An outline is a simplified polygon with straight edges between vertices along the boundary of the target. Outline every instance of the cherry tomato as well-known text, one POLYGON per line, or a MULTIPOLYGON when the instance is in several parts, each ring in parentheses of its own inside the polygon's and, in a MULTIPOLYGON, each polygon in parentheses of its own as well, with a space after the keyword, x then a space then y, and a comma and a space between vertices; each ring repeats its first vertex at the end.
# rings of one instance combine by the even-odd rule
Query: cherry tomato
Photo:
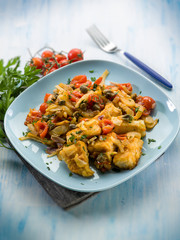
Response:
POLYGON ((39 109, 40 110, 42 114, 44 114, 48 106, 48 104, 46 103, 42 103, 39 109))
POLYGON ((88 102, 90 109, 95 103, 99 104, 100 108, 103 109, 104 105, 104 103, 101 97, 95 94, 90 94, 88 98, 88 102))
POLYGON ((76 102, 80 99, 72 93, 68 92, 69 96, 69 98, 72 102, 76 102))
POLYGON ((151 110, 155 108, 156 103, 154 99, 148 96, 145 96, 143 97, 139 95, 136 99, 136 102, 141 105, 145 107, 146 109, 143 113, 143 115, 149 115, 151 110))
POLYGON ((113 130, 114 126, 113 122, 110 120, 108 119, 104 119, 100 121, 100 126, 102 129, 102 133, 104 134, 108 134, 109 133, 113 130))
POLYGON ((155 104, 156 104, 154 99, 148 96, 143 96, 145 97, 139 96, 136 98, 136 102, 144 106, 147 110, 151 110, 155 108, 155 104))
POLYGON ((70 50, 68 54, 68 59, 72 62, 74 62, 78 61, 83 60, 83 53, 80 49, 76 48, 73 48, 75 49, 70 50))
POLYGON ((34 57, 33 59, 32 57, 31 64, 29 65, 34 66, 38 69, 41 69, 43 65, 43 63, 42 59, 38 57, 34 57))
POLYGON ((51 58, 55 55, 54 54, 52 51, 48 50, 44 51, 41 55, 42 59, 51 58))
POLYGON ((55 57, 57 61, 58 62, 62 60, 67 59, 67 57, 65 55, 61 54, 56 54, 55 57))
POLYGON ((53 68, 56 68, 57 70, 58 67, 55 61, 56 60, 51 59, 49 60, 48 61, 45 65, 46 68, 49 68, 53 66, 53 68))
POLYGON ((47 93, 46 92, 44 99, 44 103, 45 103, 51 99, 52 95, 53 94, 47 93))
POLYGON ((79 88, 81 85, 86 83, 87 82, 87 78, 86 75, 79 75, 77 76, 76 76, 72 79, 70 84, 74 85, 76 87, 74 88, 79 88))
MULTIPOLYGON (((83 82, 83 85, 87 86, 89 89, 92 85, 92 82, 89 80, 87 80, 84 84, 83 82)), ((81 84, 81 85, 82 85, 82 84, 81 84)))
POLYGON ((84 95, 78 91, 74 91, 72 92, 76 97, 80 98, 84 95))
POLYGON ((99 85, 102 81, 102 79, 104 78, 100 77, 93 83, 99 85))
POLYGON ((56 67, 52 67, 49 71, 49 73, 53 72, 54 71, 58 69, 56 67))
POLYGON ((61 67, 68 65, 70 62, 68 61, 70 60, 64 59, 58 62, 60 64, 60 68, 61 67))
POLYGON ((73 102, 76 102, 84 95, 78 91, 74 90, 76 91, 71 92, 73 93, 68 92, 69 96, 70 96, 70 100, 73 102))
POLYGON ((26 120, 24 124, 26 125, 33 122, 38 120, 42 117, 42 113, 39 111, 34 109, 30 109, 30 111, 26 118, 26 120))
POLYGON ((44 121, 39 120, 38 122, 34 123, 34 125, 39 134, 41 138, 45 138, 46 135, 48 131, 48 124, 44 121))

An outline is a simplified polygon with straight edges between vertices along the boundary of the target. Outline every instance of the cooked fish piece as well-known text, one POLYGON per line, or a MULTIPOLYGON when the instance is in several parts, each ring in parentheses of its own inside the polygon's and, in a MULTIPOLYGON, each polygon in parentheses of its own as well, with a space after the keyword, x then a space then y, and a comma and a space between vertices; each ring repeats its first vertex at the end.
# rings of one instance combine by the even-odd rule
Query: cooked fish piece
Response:
POLYGON ((94 118, 88 121, 83 121, 76 125, 80 128, 81 131, 82 129, 83 133, 84 134, 89 136, 87 137, 92 137, 96 135, 100 135, 101 133, 101 127, 99 125, 99 121, 96 119, 94 118))
POLYGON ((101 127, 99 125, 98 120, 94 119, 92 119, 88 121, 83 121, 78 124, 77 123, 77 128, 72 130, 68 132, 66 136, 67 140, 67 143, 70 144, 77 142, 78 140, 82 140, 87 138, 88 139, 92 137, 97 136, 101 134, 101 127))
POLYGON ((145 124, 143 120, 133 120, 130 122, 123 121, 121 124, 122 125, 113 124, 115 125, 114 132, 118 134, 121 134, 134 131, 137 132, 141 133, 141 135, 143 138, 146 134, 146 128, 145 124))
POLYGON ((64 160, 66 163, 69 169, 72 173, 75 173, 80 175, 84 177, 89 177, 93 175, 95 173, 90 169, 89 165, 89 161, 87 147, 85 143, 81 141, 77 141, 77 143, 67 147, 65 147, 59 152, 58 156, 59 160, 64 160))
POLYGON ((115 116, 114 117, 121 115, 122 115, 122 111, 118 108, 115 107, 113 103, 109 102, 111 103, 107 103, 105 107, 99 114, 94 117, 96 119, 97 119, 101 116, 104 116, 104 118, 111 119, 111 117, 115 116))
POLYGON ((122 150, 122 145, 121 141, 117 139, 116 134, 112 132, 106 135, 102 135, 96 140, 89 143, 88 148, 89 153, 90 151, 90 155, 94 160, 94 164, 97 168, 103 172, 104 172, 111 169, 112 155, 118 153, 114 151, 118 148, 120 150, 122 150))
POLYGON ((128 139, 129 143, 125 146, 124 152, 119 152, 114 156, 113 161, 114 165, 120 168, 121 169, 133 169, 137 164, 141 155, 141 151, 143 144, 143 140, 142 140, 138 138, 134 137, 135 138, 130 138, 128 139))

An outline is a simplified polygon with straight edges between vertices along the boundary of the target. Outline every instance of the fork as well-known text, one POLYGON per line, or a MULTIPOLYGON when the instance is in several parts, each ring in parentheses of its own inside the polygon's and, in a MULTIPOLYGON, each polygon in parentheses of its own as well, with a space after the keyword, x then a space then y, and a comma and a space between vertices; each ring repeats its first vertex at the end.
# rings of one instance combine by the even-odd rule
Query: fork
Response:
POLYGON ((116 45, 112 42, 108 40, 96 26, 97 25, 93 25, 86 29, 88 33, 90 36, 102 50, 108 53, 115 53, 119 51, 120 51, 132 62, 141 69, 143 70, 158 81, 165 86, 170 89, 173 87, 171 83, 169 82, 163 77, 148 66, 138 59, 129 53, 128 52, 124 52, 120 49, 119 49, 117 45, 116 45))

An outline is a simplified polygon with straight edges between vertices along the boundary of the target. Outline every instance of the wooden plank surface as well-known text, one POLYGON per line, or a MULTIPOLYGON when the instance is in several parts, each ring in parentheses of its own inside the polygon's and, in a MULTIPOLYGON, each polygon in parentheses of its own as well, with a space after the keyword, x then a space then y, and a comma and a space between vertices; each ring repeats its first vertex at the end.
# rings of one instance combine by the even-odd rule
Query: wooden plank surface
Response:
MULTIPOLYGON (((179 146, 180 138, 179 134, 166 153, 145 170, 133 178, 116 187, 93 196, 75 207, 65 211, 55 203, 52 199, 32 175, 24 164, 14 152, 6 149, 0 149, 0 239, 60 239, 65 240, 94 239, 113 240, 122 239, 179 240, 180 232, 179 226, 180 218, 180 160, 180 150, 179 146)), ((179 26, 180 12, 180 2, 175 0, 161 0, 157 1, 145 0, 121 0, 98 0, 69 0, 65 1, 51 0, 28 1, 22 0, 15 1, 11 0, 4 1, 0 0, 0 20, 1 24, 0 39, 0 57, 6 60, 17 55, 22 55, 22 66, 29 58, 28 48, 34 53, 43 46, 48 45, 58 50, 68 51, 72 48, 77 47, 85 50, 85 59, 104 59, 122 63, 142 73, 132 64, 124 58, 121 54, 109 55, 99 50, 86 33, 85 29, 95 22, 103 32, 122 48, 142 60, 173 83, 174 89, 170 91, 160 87, 173 101, 177 106, 178 112, 180 112, 180 72, 179 68, 180 50, 180 30, 179 26)))

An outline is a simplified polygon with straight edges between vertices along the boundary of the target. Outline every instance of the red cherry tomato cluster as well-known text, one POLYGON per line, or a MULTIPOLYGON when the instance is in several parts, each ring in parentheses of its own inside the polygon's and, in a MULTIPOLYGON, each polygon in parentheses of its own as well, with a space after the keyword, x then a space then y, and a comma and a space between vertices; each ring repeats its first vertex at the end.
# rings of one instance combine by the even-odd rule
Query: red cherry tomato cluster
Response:
POLYGON ((33 57, 30 62, 30 66, 34 66, 38 69, 42 69, 42 75, 44 75, 44 76, 62 67, 74 62, 80 61, 84 59, 83 51, 77 48, 75 48, 66 53, 67 54, 62 54, 65 52, 58 53, 53 50, 45 50, 41 53, 41 57, 33 57))

